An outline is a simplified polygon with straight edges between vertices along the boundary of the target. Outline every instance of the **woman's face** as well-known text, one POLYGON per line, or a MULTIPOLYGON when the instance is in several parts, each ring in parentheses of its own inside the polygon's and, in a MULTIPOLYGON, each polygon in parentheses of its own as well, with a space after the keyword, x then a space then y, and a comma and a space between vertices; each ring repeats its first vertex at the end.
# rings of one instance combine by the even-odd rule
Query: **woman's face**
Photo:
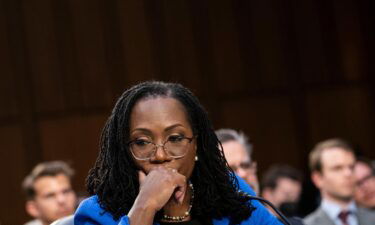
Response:
MULTIPOLYGON (((183 105, 176 99, 168 97, 159 97, 153 98, 151 97, 138 101, 134 106, 130 115, 130 141, 138 140, 138 143, 143 143, 143 141, 152 142, 160 146, 168 140, 175 140, 176 137, 183 137, 192 138, 194 135, 185 110, 183 105)), ((134 159, 136 164, 146 175, 154 168, 160 166, 177 170, 182 175, 189 179, 192 173, 194 167, 196 152, 196 141, 195 138, 190 142, 186 146, 187 153, 181 158, 174 158, 166 151, 162 147, 158 147, 149 159, 145 160, 134 159)))

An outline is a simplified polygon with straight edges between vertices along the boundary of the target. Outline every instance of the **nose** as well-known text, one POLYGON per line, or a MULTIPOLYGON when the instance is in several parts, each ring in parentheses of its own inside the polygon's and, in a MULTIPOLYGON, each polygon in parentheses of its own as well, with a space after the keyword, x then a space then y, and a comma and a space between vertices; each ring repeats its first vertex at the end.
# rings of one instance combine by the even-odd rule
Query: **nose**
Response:
POLYGON ((56 199, 59 204, 64 204, 66 201, 66 197, 64 193, 59 193, 58 195, 57 193, 56 199))
POLYGON ((163 145, 155 145, 156 148, 155 151, 154 155, 150 158, 150 161, 154 163, 160 163, 167 162, 172 160, 172 158, 165 150, 163 145))

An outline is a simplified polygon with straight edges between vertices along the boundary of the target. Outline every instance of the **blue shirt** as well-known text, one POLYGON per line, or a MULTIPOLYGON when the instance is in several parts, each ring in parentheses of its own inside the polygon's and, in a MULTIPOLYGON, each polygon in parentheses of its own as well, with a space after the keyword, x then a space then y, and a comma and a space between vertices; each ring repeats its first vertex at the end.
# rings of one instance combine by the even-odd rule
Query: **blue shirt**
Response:
MULTIPOLYGON (((77 210, 74 217, 74 225, 95 225, 99 224, 108 225, 128 225, 130 224, 128 216, 123 216, 118 220, 114 220, 112 216, 109 212, 104 211, 100 206, 98 201, 98 197, 96 195, 84 200, 80 205, 77 210)), ((241 225, 282 225, 261 203, 255 200, 251 200, 253 205, 256 209, 252 213, 250 217, 245 220, 241 222, 241 225)), ((251 195, 255 195, 254 191, 240 178, 237 177, 239 184, 241 190, 251 195)), ((229 218, 223 218, 221 219, 215 219, 212 221, 214 225, 229 225, 229 218)), ((154 223, 154 225, 158 225, 158 223, 154 223)))
POLYGON ((341 211, 345 210, 346 211, 350 211, 350 213, 348 216, 347 220, 348 224, 353 225, 358 225, 358 219, 356 214, 357 212, 357 208, 353 200, 346 208, 343 208, 339 205, 333 202, 327 200, 323 200, 321 204, 322 209, 335 224, 336 225, 343 225, 342 221, 339 219, 339 215, 341 211))

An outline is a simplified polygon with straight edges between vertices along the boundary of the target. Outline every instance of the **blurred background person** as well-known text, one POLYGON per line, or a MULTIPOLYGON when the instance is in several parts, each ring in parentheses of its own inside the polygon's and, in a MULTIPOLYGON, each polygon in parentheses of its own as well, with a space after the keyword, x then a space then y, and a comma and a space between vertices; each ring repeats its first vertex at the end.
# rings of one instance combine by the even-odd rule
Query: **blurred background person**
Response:
POLYGON ((322 201, 319 208, 305 218, 303 222, 307 225, 330 225, 334 224, 339 225, 373 225, 375 221, 375 214, 368 210, 357 206, 354 200, 355 183, 354 170, 356 160, 351 146, 343 140, 339 139, 330 139, 318 143, 311 152, 309 156, 309 160, 311 172, 311 178, 313 182, 320 191, 322 201))
POLYGON ((266 171, 262 177, 261 187, 261 196, 272 203, 276 207, 282 211, 286 216, 290 217, 297 216, 298 205, 302 189, 302 176, 301 172, 294 168, 284 164, 272 166, 266 171))
POLYGON ((23 183, 23 188, 27 198, 26 204, 25 205, 27 213, 35 219, 25 224, 26 225, 47 225, 60 218, 73 214, 77 204, 76 195, 72 188, 71 181, 74 171, 68 164, 62 161, 52 161, 48 162, 39 163, 24 180, 23 183))
POLYGON ((229 165, 237 175, 244 179, 253 189, 256 194, 260 193, 259 192, 259 184, 257 174, 257 166, 256 162, 252 160, 252 146, 248 140, 248 138, 243 132, 239 132, 235 130, 231 129, 220 129, 215 132, 218 138, 222 145, 225 157, 229 165))
POLYGON ((371 161, 369 159, 363 158, 358 158, 356 164, 355 162, 354 172, 356 184, 355 196, 355 200, 358 205, 362 207, 367 208, 374 210, 375 210, 375 179, 374 170, 372 167, 371 161))

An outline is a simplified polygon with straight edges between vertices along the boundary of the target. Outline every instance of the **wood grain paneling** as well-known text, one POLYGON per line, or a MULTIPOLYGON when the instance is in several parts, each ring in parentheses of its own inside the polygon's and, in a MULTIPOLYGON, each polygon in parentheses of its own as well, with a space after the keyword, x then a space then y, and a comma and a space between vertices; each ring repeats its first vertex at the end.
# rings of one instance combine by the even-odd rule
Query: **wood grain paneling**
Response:
POLYGON ((16 94, 14 74, 11 64, 11 59, 9 56, 11 49, 9 45, 9 35, 7 27, 6 18, 4 11, 4 6, 0 3, 0 50, 1 48, 0 55, 0 75, 1 73, 0 80, 0 124, 4 124, 14 116, 17 115, 17 107, 16 98, 9 96, 15 96, 16 94))
POLYGON ((111 101, 110 82, 105 58, 106 52, 104 38, 104 14, 99 1, 71 1, 70 2, 70 10, 73 22, 76 51, 79 68, 79 75, 77 78, 81 85, 80 87, 82 92, 83 100, 82 104, 86 107, 107 107, 111 101))
POLYGON ((18 188, 23 177, 37 163, 44 160, 62 159, 70 162, 77 172, 74 182, 79 191, 84 190, 83 182, 97 155, 100 131, 117 98, 125 89, 141 81, 152 79, 179 82, 192 89, 207 109, 215 127, 230 127, 245 131, 255 145, 255 156, 262 170, 277 162, 289 163, 307 172, 306 162, 308 153, 316 142, 332 136, 341 136, 358 144, 369 157, 375 158, 374 119, 375 108, 374 47, 375 14, 369 10, 372 1, 337 0, 235 1, 189 0, 162 1, 112 0, 104 1, 96 0, 70 1, 58 0, 26 1, 15 0, 0 0, 0 139, 6 151, 1 151, 1 173, 10 181, 9 185, 0 185, 0 193, 6 194, 0 217, 2 224, 20 224, 28 218, 23 209, 23 199, 19 197, 18 188))
POLYGON ((288 97, 267 97, 263 98, 249 98, 236 101, 231 101, 222 104, 221 114, 222 122, 221 127, 226 128, 230 127, 243 130, 249 136, 250 140, 254 145, 254 157, 258 162, 259 168, 264 169, 269 165, 276 163, 289 163, 297 167, 301 167, 302 150, 298 148, 296 137, 296 131, 294 126, 293 115, 291 109, 291 103, 288 97))
POLYGON ((1 207, 0 214, 0 224, 23 224, 26 220, 26 213, 24 209, 24 203, 25 199, 22 190, 21 186, 25 173, 27 164, 26 159, 27 155, 23 144, 22 129, 16 126, 4 126, 0 128, 0 141, 1 145, 0 156, 1 161, 0 166, 0 175, 2 179, 2 184, 0 188, 1 193, 0 195, 5 207, 1 207))
POLYGON ((328 138, 339 137, 350 140, 355 144, 361 146, 365 155, 372 155, 372 149, 374 145, 373 136, 373 117, 371 111, 371 101, 369 92, 360 88, 352 87, 354 88, 340 88, 324 90, 316 92, 309 92, 307 95, 307 107, 309 126, 311 130, 311 136, 314 143, 328 138))
POLYGON ((99 142, 101 130, 104 126, 107 116, 108 115, 79 115, 65 118, 40 121, 39 126, 41 137, 41 143, 43 151, 43 156, 44 160, 56 160, 60 159, 71 163, 76 171, 75 181, 77 190, 80 191, 85 191, 84 181, 88 171, 94 163, 99 151, 99 142))
POLYGON ((337 26, 337 33, 339 42, 340 54, 340 58, 343 72, 342 76, 347 80, 358 80, 364 76, 363 66, 362 64, 364 60, 363 51, 363 43, 360 23, 359 20, 359 13, 357 3, 349 0, 345 0, 341 1, 334 0, 333 3, 334 7, 333 14, 335 18, 337 26))
POLYGON ((24 16, 25 34, 27 54, 30 65, 30 72, 32 76, 32 80, 33 84, 32 88, 35 98, 35 112, 56 111, 64 109, 63 88, 61 80, 61 74, 59 70, 59 65, 56 39, 54 29, 55 24, 54 23, 50 0, 44 0, 37 2, 27 1, 22 6, 24 16))
POLYGON ((210 6, 208 11, 211 36, 213 56, 213 62, 216 69, 215 72, 218 88, 222 92, 226 93, 238 90, 242 90, 246 89, 246 83, 242 82, 245 76, 241 63, 240 52, 240 47, 238 44, 238 32, 235 25, 235 19, 233 15, 233 7, 230 1, 208 1, 210 6))
MULTIPOLYGON (((153 56, 154 55, 152 43, 151 28, 147 20, 145 8, 146 1, 130 0, 132 1, 117 1, 113 8, 113 12, 117 17, 112 19, 118 19, 118 26, 117 28, 119 37, 120 45, 118 46, 124 56, 122 64, 123 63, 126 69, 126 74, 120 74, 124 79, 130 83, 135 83, 143 80, 150 79, 158 75, 159 75, 155 69, 156 65, 153 56)), ((109 41, 114 38, 108 36, 109 41)), ((125 83, 122 86, 123 89, 125 87, 125 83)))

